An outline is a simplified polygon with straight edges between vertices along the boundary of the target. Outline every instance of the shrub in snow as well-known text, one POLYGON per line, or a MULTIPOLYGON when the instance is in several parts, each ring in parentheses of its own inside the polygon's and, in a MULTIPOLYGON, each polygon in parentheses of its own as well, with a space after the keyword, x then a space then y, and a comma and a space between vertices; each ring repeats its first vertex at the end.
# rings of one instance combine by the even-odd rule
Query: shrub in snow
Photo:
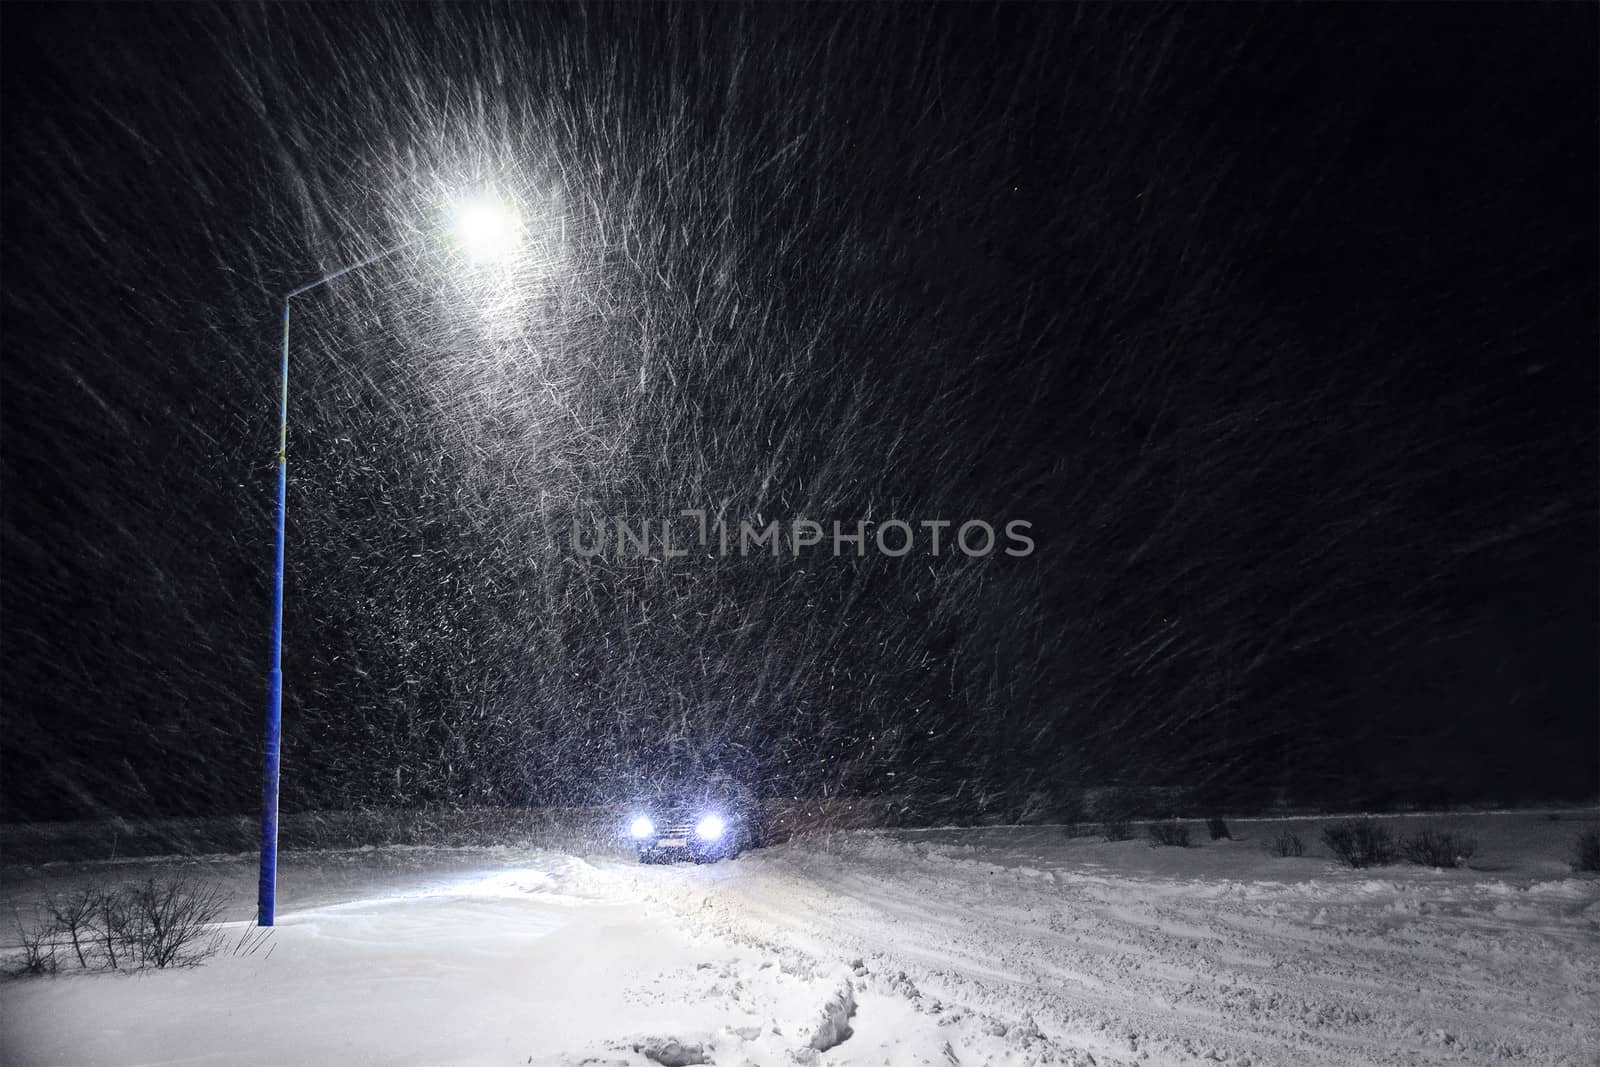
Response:
POLYGON ((1391 864, 1397 857, 1392 833, 1387 826, 1372 818, 1358 818, 1343 821, 1324 828, 1322 832, 1322 841, 1342 864, 1356 869, 1391 864))
POLYGON ((1206 821, 1210 840, 1231 839, 1231 834, 1224 820, 1220 818, 1211 818, 1206 821))
POLYGON ((1571 865, 1575 871, 1600 872, 1600 829, 1589 829, 1580 833, 1574 843, 1571 865))
MULTIPOLYGON (((82 968, 111 970, 173 967, 198 964, 222 948, 222 936, 216 928, 228 901, 219 887, 181 878, 112 888, 91 886, 43 903, 44 918, 32 928, 23 930, 23 973, 48 973, 55 970, 60 959, 82 968)), ((233 953, 250 955, 266 940, 249 930, 233 953)))
POLYGON ((226 898, 219 887, 204 883, 194 883, 184 879, 161 883, 152 878, 132 892, 132 901, 141 959, 146 965, 161 968, 199 963, 214 953, 219 948, 214 928, 226 907, 226 898))
POLYGON ((1294 832, 1287 830, 1281 830, 1276 836, 1267 842, 1265 847, 1269 854, 1279 858, 1300 857, 1304 855, 1304 846, 1302 840, 1294 832))
POLYGON ((88 956, 94 949, 94 934, 93 921, 100 909, 97 891, 86 887, 60 899, 53 898, 45 902, 44 908, 51 918, 54 932, 65 936, 80 967, 85 968, 89 967, 88 956))
POLYGON ((1477 846, 1476 841, 1456 832, 1431 828, 1425 828, 1416 834, 1404 840, 1401 846, 1401 853, 1408 861, 1419 865, 1442 868, 1455 868, 1474 854, 1477 846))
POLYGON ((108 969, 116 969, 133 954, 137 939, 134 920, 127 906, 127 892, 94 890, 96 898, 94 907, 95 925, 93 930, 96 945, 103 953, 101 964, 108 969))
POLYGON ((1151 823, 1146 829, 1152 846, 1179 847, 1189 847, 1189 833, 1188 828, 1174 822, 1151 823))
POLYGON ((20 945, 22 950, 18 973, 29 975, 55 974, 57 968, 56 944, 49 926, 32 928, 24 927, 19 922, 18 927, 20 945))

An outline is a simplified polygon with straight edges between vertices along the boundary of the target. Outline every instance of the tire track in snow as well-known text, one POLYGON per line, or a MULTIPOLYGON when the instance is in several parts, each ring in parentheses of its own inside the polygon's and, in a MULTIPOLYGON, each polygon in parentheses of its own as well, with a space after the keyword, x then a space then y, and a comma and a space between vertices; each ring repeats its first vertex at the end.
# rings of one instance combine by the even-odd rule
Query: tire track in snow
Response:
POLYGON ((708 898, 723 921, 822 952, 867 957, 878 972, 903 970, 921 992, 973 1011, 1034 1020, 1061 1047, 1157 1062, 1353 1064, 1446 1063, 1590 1063, 1596 1031, 1570 1011, 1573 1000, 1600 996, 1600 974, 1582 956, 1596 945, 1588 906, 1560 898, 1532 903, 1528 923, 1510 923, 1493 911, 1496 888, 1390 882, 1233 885, 1075 873, 1065 868, 1038 873, 948 856, 881 836, 857 835, 782 848, 739 863, 741 877, 719 881, 708 898))

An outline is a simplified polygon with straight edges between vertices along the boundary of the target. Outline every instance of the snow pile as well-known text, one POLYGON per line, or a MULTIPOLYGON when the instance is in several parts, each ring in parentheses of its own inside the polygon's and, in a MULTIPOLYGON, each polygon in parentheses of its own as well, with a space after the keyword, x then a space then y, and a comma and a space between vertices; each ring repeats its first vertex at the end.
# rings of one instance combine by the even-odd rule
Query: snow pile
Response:
POLYGON ((850 1020, 857 1009, 850 981, 844 978, 822 1006, 817 1020, 806 1045, 813 1050, 826 1051, 843 1042, 851 1035, 850 1020))

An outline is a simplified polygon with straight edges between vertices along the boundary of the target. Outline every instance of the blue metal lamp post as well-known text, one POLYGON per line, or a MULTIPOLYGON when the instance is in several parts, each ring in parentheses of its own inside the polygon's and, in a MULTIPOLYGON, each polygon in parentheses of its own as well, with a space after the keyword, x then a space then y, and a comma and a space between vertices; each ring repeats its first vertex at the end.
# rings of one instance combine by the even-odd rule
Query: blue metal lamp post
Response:
POLYGON ((279 429, 274 534, 275 551, 272 584, 272 612, 267 710, 265 732, 260 868, 258 894, 258 924, 272 927, 275 920, 276 872, 281 741, 282 672, 281 667, 284 584, 287 469, 288 386, 291 310, 292 299, 396 253, 407 244, 386 250, 286 293, 283 302, 280 356, 279 429))
MULTIPOLYGON (((265 737, 258 910, 258 925, 271 927, 275 921, 282 698, 283 684, 281 657, 284 592, 287 467, 288 385, 291 309, 293 299, 390 256, 425 239, 420 237, 380 252, 286 293, 283 302, 280 359, 279 431, 275 517, 270 660, 265 737)), ((515 212, 489 192, 457 203, 454 232, 464 250, 473 261, 484 262, 504 258, 515 249, 520 223, 515 212)))

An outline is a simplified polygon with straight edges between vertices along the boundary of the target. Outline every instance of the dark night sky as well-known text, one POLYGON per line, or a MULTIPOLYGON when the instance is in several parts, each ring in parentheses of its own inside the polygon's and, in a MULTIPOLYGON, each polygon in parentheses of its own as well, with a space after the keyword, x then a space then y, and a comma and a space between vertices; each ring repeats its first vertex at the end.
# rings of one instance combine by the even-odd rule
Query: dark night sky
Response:
POLYGON ((251 808, 265 667, 277 299, 289 288, 396 241, 447 188, 488 180, 561 206, 560 265, 492 331, 439 294, 458 282, 410 254, 296 307, 284 789, 289 806, 534 801, 592 796, 608 778, 676 756, 738 762, 793 790, 910 788, 961 796, 1108 781, 1199 784, 1240 805, 1274 793, 1328 803, 1583 798, 1600 786, 1597 533, 1597 24, 1593 5, 399 8, 8 5, 4 12, 1 663, 5 817, 251 808), (583 561, 531 547, 579 516, 659 516, 727 502, 734 516, 1029 519, 1039 547, 1029 559, 583 561))

